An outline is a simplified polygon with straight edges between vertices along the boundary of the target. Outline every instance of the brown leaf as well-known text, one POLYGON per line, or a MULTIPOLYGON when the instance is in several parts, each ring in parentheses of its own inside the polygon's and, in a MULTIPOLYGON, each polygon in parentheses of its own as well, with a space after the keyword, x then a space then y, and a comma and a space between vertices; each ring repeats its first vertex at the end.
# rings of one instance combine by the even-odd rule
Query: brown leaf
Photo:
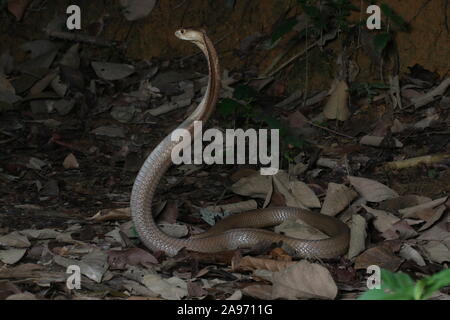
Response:
POLYGON ((269 254, 274 260, 281 261, 292 261, 292 257, 284 250, 281 248, 276 248, 272 250, 271 251, 269 254))
POLYGON ((419 218, 426 221, 426 223, 418 230, 421 231, 425 230, 430 227, 437 221, 441 218, 446 209, 446 205, 442 205, 434 209, 425 209, 424 211, 418 212, 416 214, 419 218))
POLYGON ((71 153, 64 159, 63 166, 66 169, 75 169, 79 168, 79 164, 75 156, 71 153))
POLYGON ((328 185, 327 193, 320 213, 331 216, 335 216, 349 205, 357 196, 356 192, 350 189, 342 184, 338 184, 330 182, 328 185))
POLYGON ((274 272, 283 270, 292 265, 296 263, 291 261, 278 261, 270 259, 258 258, 253 257, 249 256, 244 256, 246 257, 241 258, 238 263, 233 265, 233 268, 235 271, 240 270, 256 270, 261 269, 268 270, 274 272))
POLYGON ((381 210, 377 210, 369 207, 363 204, 362 203, 362 207, 368 212, 374 216, 375 216, 375 220, 373 223, 375 227, 378 231, 382 233, 392 229, 392 226, 399 221, 400 221, 400 219, 393 215, 387 212, 381 210))
POLYGON ((275 272, 273 275, 273 285, 272 298, 275 299, 279 298, 286 299, 309 299, 313 298, 318 299, 333 299, 336 297, 338 290, 336 285, 329 271, 324 267, 318 264, 309 263, 305 259, 279 272, 275 272))
POLYGON ((203 289, 203 288, 199 282, 194 282, 188 281, 187 284, 188 296, 191 297, 200 297, 205 296, 207 295, 207 291, 203 289))
POLYGON ((323 112, 326 118, 334 120, 335 119, 342 121, 349 120, 350 114, 348 107, 348 84, 344 81, 337 81, 333 91, 332 92, 326 105, 323 112))
POLYGON ((253 169, 243 168, 244 169, 240 169, 232 174, 230 177, 230 179, 232 182, 236 182, 243 178, 248 177, 255 175, 259 175, 259 171, 257 171, 253 169))
POLYGON ((380 202, 388 199, 395 198, 399 196, 397 192, 378 182, 370 179, 358 177, 350 176, 348 178, 353 187, 369 202, 380 202))
POLYGON ((382 268, 395 272, 401 264, 403 260, 394 255, 392 251, 383 246, 379 246, 368 249, 356 258, 355 263, 355 269, 367 269, 367 267, 372 265, 376 265, 382 268))
POLYGON ((439 263, 449 262, 450 260, 450 249, 444 244, 438 241, 431 241, 426 244, 423 247, 424 250, 429 259, 434 262, 439 263))
POLYGON ((444 197, 435 200, 424 203, 411 207, 398 210, 398 211, 403 217, 408 218, 413 217, 417 217, 417 213, 425 209, 429 208, 433 208, 438 206, 441 205, 447 201, 448 197, 444 197))
POLYGON ((124 269, 128 265, 135 266, 140 264, 141 265, 146 266, 150 264, 158 264, 158 260, 152 255, 148 252, 142 249, 138 248, 130 248, 130 249, 119 251, 111 251, 113 250, 108 251, 108 262, 111 267, 115 269, 124 269))
POLYGON ((421 204, 431 201, 431 199, 426 197, 414 195, 404 195, 406 196, 401 196, 396 198, 388 199, 384 201, 380 202, 379 207, 380 210, 384 210, 388 211, 393 212, 409 207, 415 206, 421 204))
POLYGON ((367 234, 366 227, 367 229, 367 223, 365 219, 360 215, 356 214, 352 216, 352 222, 350 239, 350 243, 348 253, 349 260, 353 258, 363 251, 365 248, 365 242, 367 234))
POLYGON ((120 208, 116 209, 105 209, 100 211, 96 214, 93 216, 89 218, 87 218, 87 220, 91 220, 99 222, 106 221, 123 220, 127 220, 131 218, 131 215, 130 208, 120 208))
POLYGON ((11 0, 9 1, 8 2, 8 10, 15 16, 17 21, 19 21, 22 19, 25 12, 27 8, 30 3, 30 0, 11 0))
POLYGON ((158 216, 158 222, 165 222, 171 224, 175 224, 177 220, 178 216, 178 207, 176 202, 172 201, 168 201, 163 210, 158 216))
POLYGON ((256 284, 258 285, 251 285, 244 288, 242 290, 243 293, 251 297, 263 300, 271 300, 272 298, 272 286, 270 285, 260 285, 256 284))

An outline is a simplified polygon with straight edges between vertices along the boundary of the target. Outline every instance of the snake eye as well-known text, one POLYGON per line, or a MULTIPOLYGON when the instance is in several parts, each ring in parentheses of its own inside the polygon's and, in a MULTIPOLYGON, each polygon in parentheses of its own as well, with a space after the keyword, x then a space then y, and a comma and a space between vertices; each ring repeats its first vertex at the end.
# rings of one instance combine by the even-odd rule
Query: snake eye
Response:
POLYGON ((182 34, 186 33, 185 32, 185 29, 181 29, 180 32, 182 34))

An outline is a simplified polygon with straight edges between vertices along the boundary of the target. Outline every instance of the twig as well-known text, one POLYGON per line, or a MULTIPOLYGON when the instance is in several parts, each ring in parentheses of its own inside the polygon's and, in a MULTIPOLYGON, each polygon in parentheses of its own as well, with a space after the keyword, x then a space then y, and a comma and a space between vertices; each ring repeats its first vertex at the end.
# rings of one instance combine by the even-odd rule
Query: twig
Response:
POLYGON ((302 56, 310 50, 316 46, 317 46, 318 42, 315 42, 315 43, 311 45, 306 48, 301 52, 297 54, 292 57, 287 61, 284 63, 274 71, 273 71, 268 75, 263 77, 271 77, 273 76, 286 67, 291 63, 297 59, 302 56))
POLYGON ((319 125, 307 120, 306 122, 311 125, 320 129, 327 131, 336 135, 337 135, 350 139, 355 139, 355 137, 347 135, 343 133, 341 133, 332 129, 327 128, 319 125))

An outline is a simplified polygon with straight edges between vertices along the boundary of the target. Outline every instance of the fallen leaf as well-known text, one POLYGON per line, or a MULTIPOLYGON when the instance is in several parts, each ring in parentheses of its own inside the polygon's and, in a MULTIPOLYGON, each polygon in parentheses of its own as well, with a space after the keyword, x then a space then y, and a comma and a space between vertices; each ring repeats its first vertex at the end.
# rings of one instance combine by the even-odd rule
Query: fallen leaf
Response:
POLYGON ((277 174, 273 176, 273 180, 277 189, 284 197, 286 201, 287 206, 297 207, 306 209, 308 206, 313 207, 320 207, 320 202, 314 192, 309 186, 302 182, 297 180, 291 180, 288 173, 284 170, 280 170, 277 174))
POLYGON ((268 270, 274 272, 280 271, 285 269, 290 266, 296 263, 291 261, 279 261, 271 259, 259 258, 249 256, 245 256, 238 260, 238 262, 233 265, 233 271, 244 270, 254 270, 261 269, 268 270))
POLYGON ((425 266, 426 264, 424 260, 418 251, 413 248, 408 244, 404 244, 401 249, 399 253, 400 256, 405 259, 413 261, 418 265, 421 266, 425 266))
POLYGON ((399 213, 405 218, 409 218, 413 217, 418 218, 417 213, 425 209, 433 208, 441 205, 447 201, 448 197, 444 197, 435 200, 420 204, 415 206, 402 209, 398 210, 399 213))
POLYGON ((231 186, 231 190, 235 193, 240 195, 253 197, 265 199, 272 188, 271 176, 266 176, 257 174, 259 175, 255 175, 243 178, 231 186))
POLYGON ((421 220, 425 220, 426 222, 419 230, 419 232, 425 230, 429 228, 442 217, 443 213, 446 211, 447 207, 445 205, 441 205, 433 209, 426 209, 423 211, 416 212, 416 214, 421 220))
POLYGON ((273 284, 272 299, 282 298, 283 299, 333 299, 336 297, 338 290, 336 285, 330 273, 325 267, 303 260, 279 272, 273 273, 273 284))
POLYGON ((93 216, 89 218, 86 218, 86 220, 90 220, 99 222, 106 221, 125 220, 129 220, 131 217, 131 212, 129 207, 126 208, 108 209, 101 210, 93 216))
POLYGON ((126 64, 121 64, 105 62, 97 62, 93 61, 91 64, 95 72, 99 78, 110 81, 123 79, 135 72, 134 66, 126 64))
POLYGON ((121 250, 122 251, 112 250, 108 251, 108 262, 111 267, 117 269, 124 269, 128 265, 134 266, 138 265, 147 266, 153 264, 158 264, 158 260, 154 256, 148 252, 142 249, 138 248, 129 248, 131 249, 121 250))
POLYGON ((0 246, 12 247, 19 248, 29 248, 31 245, 27 237, 21 234, 17 231, 15 231, 0 237, 0 246))
POLYGON ((27 250, 25 249, 8 249, 6 250, 0 250, 0 261, 4 263, 5 264, 14 264, 21 260, 22 258, 25 254, 27 250))
POLYGON ((230 213, 230 214, 243 212, 257 209, 258 205, 256 201, 254 200, 247 200, 249 201, 244 201, 240 202, 221 205, 209 206, 205 208, 206 210, 210 211, 223 212, 230 213))
POLYGON ((148 274, 143 277, 142 282, 147 288, 154 292, 158 294, 163 298, 169 300, 180 300, 184 297, 188 295, 187 285, 185 281, 177 277, 173 277, 165 279, 160 276, 156 274, 148 274))
POLYGON ((357 190, 360 195, 364 197, 367 201, 372 202, 380 202, 389 199, 399 197, 398 193, 384 185, 376 181, 370 179, 352 176, 348 176, 348 178, 353 187, 357 190))
POLYGON ((225 299, 225 300, 234 301, 241 300, 243 295, 241 290, 236 290, 232 295, 225 299))
MULTIPOLYGON (((366 135, 362 137, 359 142, 360 144, 365 145, 377 147, 382 146, 385 137, 375 136, 366 135)), ((396 148, 401 148, 404 146, 403 145, 398 139, 394 138, 393 138, 395 145, 396 148)))
POLYGON ((436 241, 429 241, 428 243, 422 246, 422 247, 426 254, 429 259, 434 262, 439 263, 449 262, 450 260, 450 251, 448 247, 444 244, 440 242, 436 241))
POLYGON ((27 300, 38 300, 35 295, 29 292, 23 292, 25 293, 21 293, 10 295, 10 296, 5 299, 7 300, 18 300, 22 301, 27 300))
POLYGON ((355 257, 363 251, 365 250, 365 243, 367 235, 366 229, 367 227, 367 222, 361 215, 355 214, 352 217, 352 221, 350 237, 350 241, 348 253, 348 258, 351 259, 355 257))
POLYGON ((372 265, 376 265, 380 267, 394 272, 398 269, 401 264, 403 260, 394 255, 392 251, 383 246, 378 246, 369 249, 365 251, 355 259, 355 269, 365 269, 372 265))
POLYGON ((186 236, 189 232, 187 227, 186 225, 174 224, 162 223, 158 223, 159 228, 166 234, 172 237, 179 238, 186 236))
POLYGON ((336 119, 342 121, 347 121, 350 117, 350 113, 348 107, 348 84, 344 81, 337 81, 335 84, 334 90, 332 91, 327 103, 325 107, 323 112, 326 118, 332 120, 336 119))
POLYGON ((270 285, 261 285, 255 284, 257 285, 250 285, 242 289, 242 292, 246 295, 257 299, 266 300, 272 300, 272 286, 270 285))
POLYGON ((30 3, 30 0, 10 0, 6 3, 8 3, 8 10, 15 16, 17 21, 23 20, 22 19, 24 14, 27 8, 30 3))
POLYGON ((332 216, 336 215, 343 210, 357 197, 357 193, 349 188, 342 184, 337 184, 330 182, 328 185, 326 196, 324 202, 322 206, 321 213, 327 215, 332 216))
POLYGON ((71 153, 64 159, 63 166, 66 169, 75 169, 79 168, 79 164, 74 154, 72 153, 71 153))
POLYGON ((383 233, 387 231, 392 229, 394 224, 400 221, 400 219, 389 213, 381 210, 377 210, 369 207, 363 204, 362 206, 366 211, 375 216, 375 220, 373 223, 375 227, 379 232, 383 233))
POLYGON ((317 240, 330 238, 327 235, 316 229, 310 226, 303 223, 301 219, 295 220, 289 219, 274 228, 274 231, 277 233, 283 234, 289 237, 298 238, 296 239, 317 240))

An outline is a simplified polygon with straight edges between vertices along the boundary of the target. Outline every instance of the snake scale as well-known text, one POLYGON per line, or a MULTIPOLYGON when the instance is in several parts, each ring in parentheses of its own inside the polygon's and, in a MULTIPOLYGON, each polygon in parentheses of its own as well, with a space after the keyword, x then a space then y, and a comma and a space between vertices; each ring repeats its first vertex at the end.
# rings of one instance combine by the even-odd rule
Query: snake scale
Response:
MULTIPOLYGON (((296 256, 308 258, 330 258, 345 254, 349 244, 349 229, 346 224, 335 218, 306 210, 292 207, 277 207, 251 211, 230 216, 220 221, 204 233, 186 238, 174 238, 161 231, 156 224, 152 214, 152 200, 158 183, 171 164, 171 152, 178 141, 172 141, 170 133, 159 144, 146 159, 136 178, 132 189, 130 205, 134 225, 141 240, 149 249, 163 251, 172 256, 183 248, 193 251, 208 253, 244 248, 253 248, 263 245, 282 242, 292 249, 296 256), (281 235, 261 228, 279 224, 288 219, 298 218, 327 234, 330 238, 318 240, 304 240, 281 235)), ((180 29, 174 33, 180 39, 188 41, 198 46, 205 56, 208 63, 209 75, 207 89, 202 100, 197 107, 178 128, 189 130, 193 134, 194 121, 206 122, 213 111, 217 102, 221 83, 218 56, 213 44, 204 30, 180 29)))

